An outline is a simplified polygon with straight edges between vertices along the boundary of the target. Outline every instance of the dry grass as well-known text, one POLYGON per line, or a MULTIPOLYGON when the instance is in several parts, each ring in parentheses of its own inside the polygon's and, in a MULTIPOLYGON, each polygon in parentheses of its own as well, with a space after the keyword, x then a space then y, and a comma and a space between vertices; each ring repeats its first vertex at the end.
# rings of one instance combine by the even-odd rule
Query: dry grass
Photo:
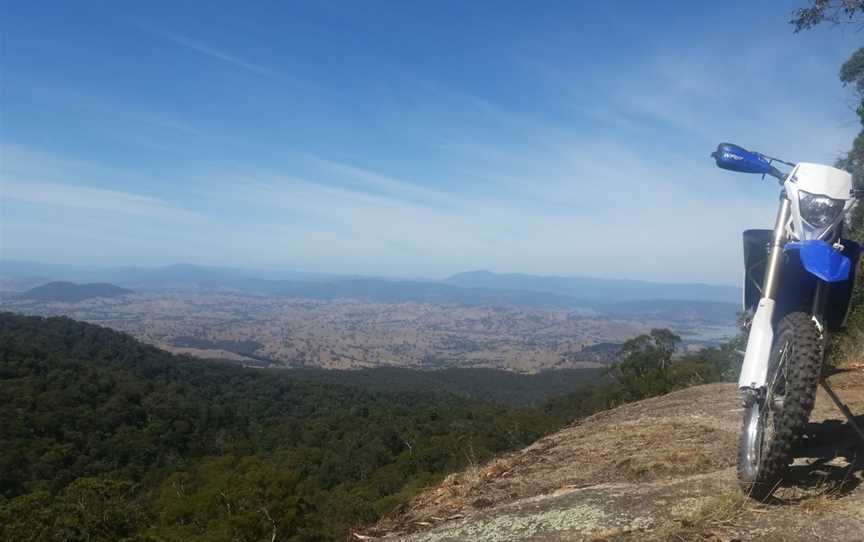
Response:
POLYGON ((439 522, 439 518, 463 517, 519 499, 608 483, 641 483, 711 472, 734 465, 735 434, 724 427, 737 428, 739 414, 733 410, 738 404, 726 385, 713 385, 681 391, 667 396, 606 411, 540 440, 527 448, 502 456, 485 465, 480 465, 466 454, 470 466, 463 471, 449 476, 440 484, 423 491, 408 504, 370 528, 378 531, 395 532, 413 532, 439 522))
POLYGON ((846 369, 864 369, 864 352, 861 347, 864 342, 864 329, 850 326, 846 331, 845 335, 838 338, 834 348, 834 352, 831 358, 831 363, 836 367, 846 369))
POLYGON ((661 450, 650 455, 640 455, 627 457, 619 461, 615 466, 615 470, 623 480, 635 482, 657 479, 667 476, 686 474, 697 472, 706 472, 717 467, 715 457, 701 450, 683 452, 679 450, 661 450))
POLYGON ((729 539, 722 534, 735 527, 735 522, 747 509, 758 506, 747 498, 743 493, 735 489, 730 489, 715 496, 707 498, 696 508, 690 512, 680 517, 670 521, 640 536, 639 540, 643 542, 656 541, 708 541, 729 539))
MULTIPOLYGON (((732 489, 703 501, 699 507, 685 515, 640 536, 640 542, 659 541, 722 541, 739 538, 734 533, 743 531, 752 533, 753 525, 779 507, 796 516, 819 516, 832 513, 836 506, 837 500, 843 496, 843 486, 846 481, 830 480, 826 475, 825 479, 805 489, 784 488, 776 495, 771 504, 764 504, 751 500, 742 492, 732 489)), ((787 539, 773 530, 777 527, 772 520, 764 525, 766 532, 760 534, 758 539, 765 541, 787 539)))
POLYGON ((808 497, 799 502, 798 506, 802 513, 809 514, 819 514, 824 513, 829 510, 833 503, 837 500, 837 496, 830 493, 821 493, 816 495, 808 497))
POLYGON ((831 508, 832 504, 845 495, 849 484, 855 479, 855 465, 850 463, 841 476, 826 470, 815 481, 808 484, 781 488, 774 495, 775 501, 779 504, 795 506, 802 513, 814 514, 821 513, 831 508))

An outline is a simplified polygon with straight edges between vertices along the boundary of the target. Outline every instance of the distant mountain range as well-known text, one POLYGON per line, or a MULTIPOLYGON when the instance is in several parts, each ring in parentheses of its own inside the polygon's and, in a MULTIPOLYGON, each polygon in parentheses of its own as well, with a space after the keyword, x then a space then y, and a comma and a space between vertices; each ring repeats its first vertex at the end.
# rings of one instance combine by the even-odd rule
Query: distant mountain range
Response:
POLYGON ((203 266, 182 263, 157 267, 139 267, 133 266, 111 267, 93 267, 0 260, 0 276, 8 283, 13 281, 19 282, 41 278, 43 283, 46 280, 84 282, 107 282, 133 288, 153 289, 226 288, 242 285, 250 279, 267 280, 317 281, 339 280, 359 277, 355 275, 343 275, 289 271, 245 269, 211 266, 203 266))
POLYGON ((103 283, 77 284, 70 282, 57 281, 32 288, 20 295, 21 298, 42 301, 77 302, 93 298, 111 298, 131 294, 131 290, 121 288, 111 284, 103 283))
POLYGON ((666 299, 675 300, 690 300, 720 302, 740 302, 741 294, 740 288, 729 286, 718 286, 694 283, 662 283, 632 280, 543 276, 520 274, 499 274, 488 271, 472 271, 456 274, 444 280, 447 284, 464 287, 531 291, 553 293, 586 300, 600 300, 611 302, 666 299))
POLYGON ((440 282, 424 281, 397 281, 378 279, 348 279, 339 281, 315 282, 249 280, 243 286, 242 290, 268 295, 325 300, 353 298, 377 302, 390 303, 412 302, 442 304, 539 306, 552 307, 571 307, 581 305, 579 300, 553 293, 483 288, 464 288, 440 282))
POLYGON ((259 294, 324 300, 351 298, 387 303, 410 302, 474 305, 506 305, 596 309, 609 313, 643 313, 647 317, 670 311, 695 310, 699 313, 733 315, 736 309, 731 304, 740 302, 740 288, 700 284, 660 283, 630 280, 541 276, 521 274, 498 274, 487 271, 476 271, 457 274, 443 280, 395 280, 382 278, 285 271, 267 271, 179 264, 163 267, 146 268, 142 267, 82 268, 13 262, 0 262, 0 274, 7 283, 25 283, 28 278, 47 277, 51 280, 107 282, 138 290, 158 289, 163 290, 217 289, 259 294), (693 303, 684 304, 680 301, 703 303, 697 310, 693 303))

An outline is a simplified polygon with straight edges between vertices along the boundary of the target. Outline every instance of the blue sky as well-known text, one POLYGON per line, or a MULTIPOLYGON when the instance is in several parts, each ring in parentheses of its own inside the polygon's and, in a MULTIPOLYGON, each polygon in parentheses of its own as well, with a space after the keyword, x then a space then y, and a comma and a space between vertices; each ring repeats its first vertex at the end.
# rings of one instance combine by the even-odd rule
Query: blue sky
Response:
POLYGON ((719 141, 731 141, 791 160, 831 162, 848 147, 859 127, 837 75, 839 66, 860 43, 860 33, 828 27, 796 35, 787 23, 791 11, 805 1, 712 3, 666 2, 22 2, 2 0, 0 18, 0 257, 53 263, 161 265, 175 262, 435 278, 468 269, 736 284, 740 275, 740 231, 771 225, 778 189, 766 180, 716 170, 708 156, 719 141))

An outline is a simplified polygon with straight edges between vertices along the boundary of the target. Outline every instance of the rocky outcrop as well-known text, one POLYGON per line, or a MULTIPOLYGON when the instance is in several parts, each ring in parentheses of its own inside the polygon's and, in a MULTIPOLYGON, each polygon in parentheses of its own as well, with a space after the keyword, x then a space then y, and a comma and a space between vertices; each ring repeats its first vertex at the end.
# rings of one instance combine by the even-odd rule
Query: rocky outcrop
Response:
MULTIPOLYGON (((771 502, 757 503, 745 498, 737 488, 734 466, 741 409, 734 384, 716 384, 696 387, 606 411, 583 420, 524 449, 454 475, 418 495, 413 501, 372 527, 353 534, 356 539, 403 540, 417 542, 471 541, 656 540, 819 540, 864 541, 864 488, 860 488, 864 466, 864 448, 821 389, 809 428, 796 453, 796 460, 771 502)), ((831 384, 864 422, 864 370, 849 369, 831 377, 831 384)))

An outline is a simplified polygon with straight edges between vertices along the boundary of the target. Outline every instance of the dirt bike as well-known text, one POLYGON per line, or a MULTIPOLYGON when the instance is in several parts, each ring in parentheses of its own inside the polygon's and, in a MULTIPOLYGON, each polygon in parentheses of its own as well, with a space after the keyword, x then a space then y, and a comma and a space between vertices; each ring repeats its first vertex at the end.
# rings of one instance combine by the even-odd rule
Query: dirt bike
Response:
POLYGON ((844 220, 862 193, 854 189, 851 174, 833 167, 810 163, 794 164, 723 142, 712 155, 719 168, 777 178, 782 188, 778 211, 773 230, 750 229, 743 233, 744 269, 743 307, 749 335, 738 385, 743 401, 744 413, 739 445, 738 480, 751 497, 762 500, 771 495, 780 482, 784 471, 792 460, 793 446, 807 426, 821 376, 827 334, 842 328, 848 315, 851 294, 860 253, 859 244, 842 237, 844 220), (780 172, 775 163, 793 167, 789 173, 780 172))

